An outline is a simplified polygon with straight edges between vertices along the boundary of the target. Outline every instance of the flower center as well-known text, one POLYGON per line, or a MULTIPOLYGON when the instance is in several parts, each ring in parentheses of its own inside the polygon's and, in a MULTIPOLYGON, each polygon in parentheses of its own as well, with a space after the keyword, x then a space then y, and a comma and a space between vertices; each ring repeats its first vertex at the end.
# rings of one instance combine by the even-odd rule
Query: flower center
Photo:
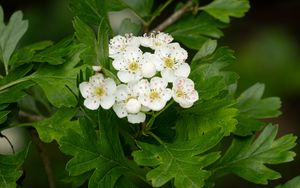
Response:
POLYGON ((156 46, 161 46, 163 44, 161 42, 157 41, 155 41, 154 44, 156 46))
POLYGON ((149 96, 151 100, 156 100, 160 98, 160 96, 158 92, 156 91, 151 91, 149 96))
POLYGON ((173 68, 175 64, 174 59, 168 57, 164 59, 164 64, 166 68, 173 68))
POLYGON ((106 92, 105 93, 105 88, 103 87, 97 87, 95 90, 95 95, 99 97, 100 97, 104 96, 106 92))
POLYGON ((133 72, 136 72, 139 68, 139 64, 135 61, 131 61, 128 66, 128 69, 133 72))
POLYGON ((181 90, 177 90, 176 92, 176 96, 179 97, 184 97, 185 95, 183 91, 181 90))

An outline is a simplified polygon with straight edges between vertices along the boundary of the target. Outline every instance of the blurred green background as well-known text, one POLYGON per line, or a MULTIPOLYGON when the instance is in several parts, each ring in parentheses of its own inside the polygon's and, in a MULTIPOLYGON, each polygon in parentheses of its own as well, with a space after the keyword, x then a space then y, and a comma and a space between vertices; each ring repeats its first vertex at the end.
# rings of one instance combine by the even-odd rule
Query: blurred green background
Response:
MULTIPOLYGON (((298 125, 300 121, 300 10, 300 0, 261 0, 259 1, 251 1, 251 9, 243 19, 233 19, 231 26, 224 30, 225 34, 223 38, 219 41, 219 45, 225 45, 235 50, 237 61, 231 68, 240 75, 239 86, 238 90, 240 92, 257 82, 266 83, 266 92, 265 96, 280 96, 283 102, 282 108, 283 114, 278 118, 271 121, 280 124, 280 135, 292 132, 300 137, 300 129, 298 125)), ((43 40, 49 40, 57 41, 62 38, 73 33, 72 25, 71 21, 72 17, 67 5, 67 0, 1 0, 0 3, 3 7, 5 13, 6 19, 16 10, 23 10, 25 18, 29 20, 29 28, 20 45, 24 45, 43 40)), ((227 176, 217 182, 217 187, 272 187, 289 179, 300 174, 300 145, 295 149, 298 154, 294 162, 273 167, 282 173, 283 178, 272 182, 269 186, 261 186, 250 184, 239 178, 232 176, 227 176)), ((31 147, 30 155, 24 166, 25 172, 25 179, 23 183, 24 187, 47 187, 47 181, 42 164, 35 147, 31 147)), ((65 187, 67 186, 59 181, 65 176, 64 164, 67 157, 60 153, 55 143, 46 145, 54 169, 57 180, 58 187, 65 187)))

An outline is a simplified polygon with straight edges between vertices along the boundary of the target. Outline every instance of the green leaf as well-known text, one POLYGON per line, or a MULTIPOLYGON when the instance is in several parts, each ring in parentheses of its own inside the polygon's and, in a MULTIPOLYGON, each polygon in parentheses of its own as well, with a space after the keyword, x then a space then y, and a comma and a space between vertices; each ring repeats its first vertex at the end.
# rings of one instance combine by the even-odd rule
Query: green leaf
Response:
POLYGON ((26 89, 32 87, 30 86, 36 85, 33 82, 29 81, 25 81, 23 82, 8 88, 2 91, 0 91, 0 104, 6 104, 16 102, 26 95, 28 94, 25 91, 26 89))
POLYGON ((217 45, 217 41, 215 40, 208 39, 201 47, 197 53, 195 55, 192 60, 192 62, 197 61, 203 58, 204 57, 205 57, 212 54, 216 49, 217 45))
POLYGON ((300 186, 300 176, 298 176, 294 178, 285 183, 286 184, 276 186, 275 188, 299 188, 300 186))
POLYGON ((81 57, 83 60, 85 64, 94 65, 98 64, 97 63, 96 50, 96 37, 94 31, 86 24, 80 19, 77 17, 76 16, 73 22, 73 26, 75 30, 75 34, 76 38, 80 43, 84 45, 85 50, 82 52, 81 57))
POLYGON ((256 119, 262 119, 276 117, 282 113, 278 110, 281 106, 281 100, 277 97, 271 97, 262 99, 265 87, 264 84, 257 83, 245 91, 238 97, 237 102, 237 107, 240 112, 238 117, 239 123, 235 132, 235 134, 242 135, 251 135, 255 131, 259 130, 264 124, 256 119))
POLYGON ((80 61, 79 57, 83 50, 79 47, 76 52, 75 51, 73 55, 69 55, 72 56, 65 61, 68 62, 58 66, 49 65, 45 64, 40 67, 36 72, 30 75, 30 79, 37 84, 42 88, 50 103, 56 107, 60 108, 61 107, 72 107, 76 106, 77 102, 77 98, 73 95, 78 93, 78 89, 76 83, 77 76, 81 69, 84 69, 85 66, 75 67, 80 61))
POLYGON ((254 183, 259 184, 267 184, 268 180, 272 180, 280 178, 281 176, 279 173, 265 166, 265 164, 278 164, 286 162, 292 161, 296 154, 289 150, 293 148, 296 144, 296 137, 292 135, 286 135, 275 140, 276 135, 277 133, 278 127, 273 125, 268 125, 259 136, 255 141, 253 141, 254 137, 251 138, 235 137, 231 145, 225 154, 221 159, 219 163, 215 165, 217 167, 213 170, 216 176, 221 176, 230 173, 232 173, 254 183))
POLYGON ((221 28, 225 25, 220 22, 219 22, 207 14, 205 13, 201 13, 196 16, 191 15, 187 16, 184 17, 166 29, 166 32, 170 33, 176 40, 182 43, 188 47, 192 49, 200 49, 205 42, 210 38, 219 38, 224 35, 223 34, 221 30, 218 28, 221 28))
POLYGON ((71 121, 77 110, 77 109, 60 108, 54 115, 47 119, 40 121, 31 125, 35 127, 42 141, 48 143, 52 142, 54 140, 59 141, 62 136, 66 135, 67 130, 70 129, 74 130, 79 129, 79 122, 75 120, 76 121, 71 121))
POLYGON ((221 99, 219 100, 214 100, 204 101, 200 103, 195 104, 192 108, 185 110, 181 112, 182 117, 177 121, 176 127, 177 131, 183 133, 180 135, 185 136, 180 139, 197 139, 198 136, 202 134, 210 131, 217 128, 221 129, 224 133, 224 136, 228 136, 232 132, 235 130, 237 123, 236 117, 238 114, 238 109, 231 107, 235 102, 231 100, 221 99))
POLYGON ((147 180, 151 181, 153 187, 158 187, 162 186, 174 178, 175 186, 179 188, 192 187, 200 187, 204 186, 204 182, 210 175, 210 171, 202 169, 217 160, 220 156, 218 152, 204 153, 217 144, 223 136, 223 132, 219 129, 215 129, 206 133, 199 135, 197 139, 188 140, 183 142, 175 142, 170 144, 166 143, 161 143, 161 145, 157 145, 140 142, 137 143, 141 150, 133 152, 133 156, 136 163, 140 165, 154 167, 146 174, 147 180))
POLYGON ((83 44, 85 49, 81 55, 81 57, 84 61, 84 63, 91 65, 99 65, 104 68, 108 68, 109 66, 108 49, 108 43, 109 31, 108 24, 105 19, 101 19, 101 21, 99 24, 97 40, 94 31, 86 24, 81 20, 79 18, 75 18, 73 24, 74 28, 76 32, 75 33, 76 37, 81 44, 83 44))
POLYGON ((190 78, 195 82, 195 86, 201 98, 207 100, 216 96, 223 90, 227 89, 228 85, 234 83, 237 78, 236 74, 229 72, 224 72, 220 70, 231 64, 235 61, 232 50, 223 47, 218 49, 212 54, 208 56, 197 59, 191 63, 191 71, 190 78), (228 79, 228 74, 232 74, 230 76, 233 80, 228 79))
POLYGON ((1 155, 0 153, 0 187, 3 188, 13 188, 17 187, 16 181, 17 181, 22 174, 22 172, 20 169, 28 153, 29 145, 25 150, 17 154, 13 155, 1 155))
POLYGON ((119 138, 117 122, 109 113, 103 111, 103 113, 99 113, 98 120, 100 130, 96 132, 93 128, 93 126, 85 120, 80 120, 80 125, 81 129, 80 133, 73 130, 69 130, 67 135, 61 138, 59 142, 61 150, 66 154, 74 156, 67 164, 66 168, 69 172, 69 176, 77 176, 87 172, 92 172, 92 175, 89 181, 89 188, 102 187, 113 188, 120 178, 124 177, 127 181, 123 183, 129 183, 128 177, 138 177, 143 179, 143 171, 141 170, 124 156, 123 150, 119 138))
POLYGON ((94 25, 98 25, 99 24, 101 19, 106 16, 106 10, 105 1, 91 0, 70 0, 70 7, 74 14, 86 22, 94 25))
POLYGON ((153 4, 153 0, 122 0, 125 4, 140 16, 142 17, 146 17, 150 15, 153 4))
POLYGON ((72 37, 68 37, 53 45, 35 54, 32 59, 32 62, 46 62, 52 65, 57 65, 65 63, 65 58, 72 53, 72 49, 73 47, 71 44, 73 40, 73 38, 72 37))
POLYGON ((230 22, 230 16, 239 18, 244 16, 247 11, 248 11, 250 7, 249 2, 248 0, 214 0, 213 2, 201 8, 201 9, 205 11, 214 17, 218 19, 223 22, 228 23, 230 22))
POLYGON ((109 26, 107 20, 103 19, 102 19, 99 25, 98 32, 97 40, 97 44, 95 50, 96 50, 97 64, 104 68, 109 68, 110 64, 109 63, 109 58, 108 54, 109 54, 108 48, 109 36, 109 26))
POLYGON ((141 25, 136 23, 132 22, 131 21, 129 18, 125 18, 122 22, 118 31, 119 35, 124 35, 130 33, 132 33, 134 35, 138 35, 141 30, 141 25))
POLYGON ((12 111, 5 110, 7 111, 0 111, 0 124, 4 123, 7 119, 7 115, 12 111))
POLYGON ((17 45, 19 41, 25 33, 28 27, 28 22, 25 20, 23 20, 23 16, 21 11, 16 12, 11 16, 7 25, 5 25, 4 21, 4 17, 2 8, 0 5, 0 59, 4 64, 7 73, 8 71, 8 67, 10 58, 17 45))
POLYGON ((51 41, 41 41, 43 42, 38 42, 24 47, 17 50, 15 52, 12 57, 10 61, 10 64, 15 68, 23 64, 33 62, 33 58, 35 54, 39 51, 44 49, 52 45, 54 43, 51 41))

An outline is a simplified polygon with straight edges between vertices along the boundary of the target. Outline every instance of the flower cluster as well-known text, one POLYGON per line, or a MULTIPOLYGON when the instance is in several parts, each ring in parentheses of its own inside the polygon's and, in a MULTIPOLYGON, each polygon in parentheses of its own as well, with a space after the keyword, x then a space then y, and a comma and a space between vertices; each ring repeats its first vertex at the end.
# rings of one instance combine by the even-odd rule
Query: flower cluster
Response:
POLYGON ((117 72, 117 77, 123 83, 118 85, 110 78, 106 78, 99 72, 101 68, 97 67, 92 68, 97 72, 94 76, 90 77, 89 82, 84 82, 79 85, 80 90, 82 95, 85 99, 83 104, 88 108, 94 110, 100 106, 105 109, 113 108, 118 117, 122 118, 126 117, 130 123, 140 123, 145 121, 146 117, 145 112, 151 111, 159 111, 163 109, 168 101, 172 99, 184 108, 188 108, 192 106, 194 102, 198 100, 198 94, 194 87, 194 82, 188 78, 190 71, 190 66, 186 62, 188 55, 186 51, 178 43, 172 42, 173 38, 168 34, 161 32, 156 32, 139 37, 130 35, 122 36, 116 36, 110 40, 109 47, 109 56, 112 60, 112 66, 117 72))

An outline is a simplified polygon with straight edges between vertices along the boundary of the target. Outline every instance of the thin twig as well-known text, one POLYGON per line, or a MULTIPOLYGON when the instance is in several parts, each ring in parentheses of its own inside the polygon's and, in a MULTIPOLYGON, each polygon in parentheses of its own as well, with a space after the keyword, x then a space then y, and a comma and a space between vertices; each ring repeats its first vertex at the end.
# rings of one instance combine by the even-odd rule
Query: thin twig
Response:
POLYGON ((155 28, 151 31, 162 31, 169 26, 175 22, 185 13, 193 10, 193 1, 191 0, 189 0, 182 8, 175 12, 169 17, 155 28))
POLYGON ((45 149, 45 145, 43 143, 40 139, 35 129, 31 129, 30 131, 32 138, 33 142, 36 146, 39 153, 41 159, 43 163, 48 180, 49 188, 55 188, 55 180, 53 175, 53 171, 52 170, 50 161, 45 149))
POLYGON ((9 140, 7 136, 3 135, 0 131, 0 138, 4 138, 9 144, 12 150, 13 154, 15 154, 15 150, 13 145, 10 140, 9 140))
POLYGON ((19 111, 19 118, 20 118, 26 122, 35 122, 40 121, 44 119, 45 119, 45 117, 37 115, 31 114, 27 112, 23 111, 19 111))
MULTIPOLYGON (((38 151, 43 164, 48 181, 49 188, 55 188, 56 186, 52 168, 51 167, 51 163, 47 154, 44 143, 41 141, 35 129, 30 129, 30 135, 31 133, 33 143, 36 145, 38 151)), ((36 122, 45 119, 45 117, 32 114, 28 113, 29 112, 20 111, 19 113, 19 117, 26 122, 36 122)))

